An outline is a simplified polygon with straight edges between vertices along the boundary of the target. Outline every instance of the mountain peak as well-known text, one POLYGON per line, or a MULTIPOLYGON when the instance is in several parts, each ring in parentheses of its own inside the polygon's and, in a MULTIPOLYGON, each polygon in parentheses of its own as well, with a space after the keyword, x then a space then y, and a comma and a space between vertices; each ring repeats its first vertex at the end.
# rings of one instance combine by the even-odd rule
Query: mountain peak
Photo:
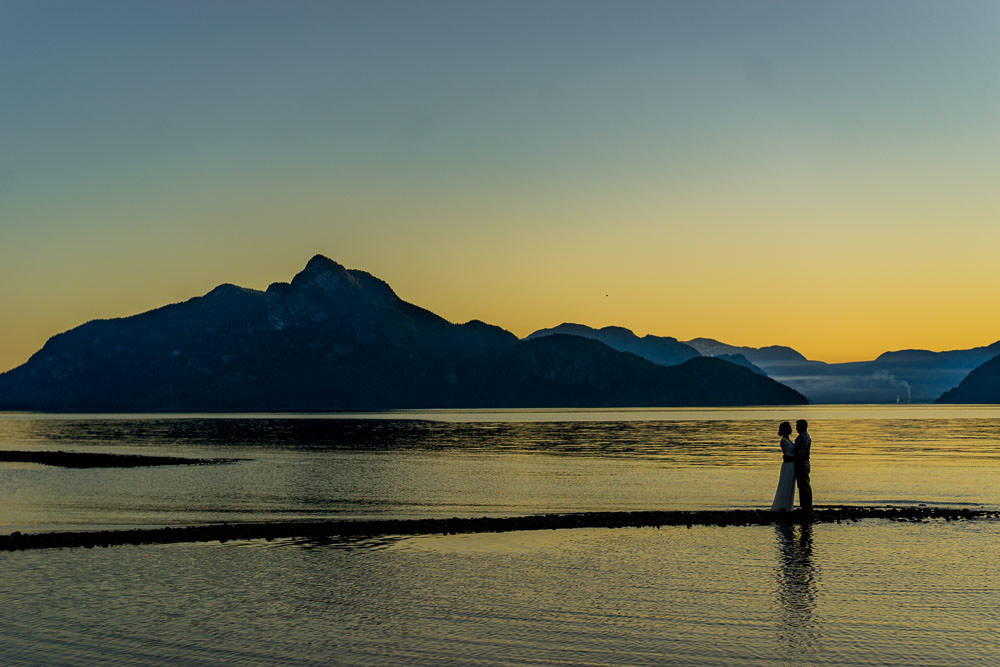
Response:
POLYGON ((321 254, 317 254, 310 259, 303 270, 294 276, 291 283, 293 287, 302 287, 315 286, 331 295, 342 290, 347 285, 357 286, 357 281, 350 271, 340 264, 321 254))
POLYGON ((321 254, 316 254, 308 261, 302 273, 310 273, 310 274, 335 272, 336 273, 346 273, 346 268, 337 262, 321 254))

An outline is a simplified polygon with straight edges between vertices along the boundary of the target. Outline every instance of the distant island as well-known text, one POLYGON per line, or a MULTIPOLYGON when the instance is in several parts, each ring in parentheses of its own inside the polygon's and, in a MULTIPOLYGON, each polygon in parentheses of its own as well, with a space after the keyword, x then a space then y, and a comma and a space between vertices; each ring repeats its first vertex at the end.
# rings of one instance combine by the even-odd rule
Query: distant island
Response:
POLYGON ((0 375, 0 409, 52 411, 330 411, 420 408, 471 408, 772 405, 807 403, 803 394, 751 368, 752 364, 705 356, 673 339, 640 339, 638 354, 587 336, 555 332, 522 340, 502 329, 476 320, 458 325, 399 298, 385 282, 365 272, 348 269, 318 254, 288 283, 274 283, 262 292, 225 283, 202 296, 129 317, 92 321, 49 339, 25 364, 0 375))

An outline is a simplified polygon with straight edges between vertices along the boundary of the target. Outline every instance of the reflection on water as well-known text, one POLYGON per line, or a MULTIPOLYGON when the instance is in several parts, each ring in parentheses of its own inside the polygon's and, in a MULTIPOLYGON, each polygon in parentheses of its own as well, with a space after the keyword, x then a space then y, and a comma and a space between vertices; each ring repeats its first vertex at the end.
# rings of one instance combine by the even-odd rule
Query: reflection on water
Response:
MULTIPOLYGON (((442 663, 711 664, 829 663, 990 664, 1000 663, 1000 567, 996 558, 1000 521, 912 524, 853 524, 546 531, 492 535, 385 537, 356 540, 293 540, 0 553, 1 663, 57 664, 91 662, 438 664, 442 663)), ((809 406, 800 409, 640 411, 542 413, 443 415, 441 420, 295 417, 183 418, 0 416, 0 448, 53 449, 253 459, 230 465, 124 469, 0 468, 0 530, 49 530, 291 518, 471 516, 605 510, 769 507, 781 458, 773 438, 777 421, 807 417, 813 437, 812 481, 818 504, 912 503, 1000 505, 1000 408, 846 408, 809 406)))
POLYGON ((207 418, 173 419, 153 418, 149 419, 33 419, 20 424, 0 422, 0 430, 6 427, 7 439, 36 445, 131 446, 174 448, 186 446, 283 448, 299 451, 431 451, 531 453, 596 457, 643 457, 705 465, 746 465, 767 451, 760 446, 764 434, 757 423, 713 421, 637 421, 471 422, 465 423, 406 420, 283 418, 207 418))
POLYGON ((777 570, 778 587, 777 596, 782 614, 778 627, 778 633, 787 648, 789 656, 796 656, 804 661, 813 654, 818 637, 818 628, 812 617, 816 607, 817 585, 815 568, 813 562, 813 525, 808 522, 797 524, 782 522, 775 525, 779 562, 777 570))
POLYGON ((1000 567, 995 558, 1000 521, 913 525, 872 521, 775 532, 771 527, 594 529, 451 536, 423 536, 370 545, 299 545, 291 542, 145 546, 0 554, 0 628, 0 663, 61 664, 80 663, 427 664, 997 664, 1000 659, 1000 567))
POLYGON ((393 547, 410 536, 390 535, 379 536, 330 536, 243 540, 230 543, 220 543, 219 547, 230 544, 240 547, 254 549, 269 548, 285 548, 292 547, 304 549, 333 549, 364 552, 376 551, 393 547))
POLYGON ((921 408, 808 406, 808 412, 795 409, 585 411, 504 413, 390 414, 383 419, 257 416, 198 416, 180 417, 3 415, 0 419, 0 448, 250 459, 233 465, 72 471, 61 469, 0 467, 0 531, 172 525, 225 521, 327 518, 490 516, 555 512, 768 507, 781 461, 774 433, 777 418, 809 417, 813 439, 812 479, 817 504, 939 504, 996 507, 1000 502, 1000 408, 921 408))
MULTIPOLYGON (((762 419, 760 413, 748 410, 740 420, 733 409, 699 412, 700 419, 675 417, 669 410, 623 414, 614 412, 599 422, 585 410, 546 414, 552 421, 482 421, 483 413, 470 421, 437 421, 399 417, 389 412, 383 418, 253 417, 63 417, 23 414, 0 418, 0 447, 30 449, 60 447, 142 447, 174 452, 186 448, 275 448, 305 451, 428 451, 535 453, 575 456, 652 458, 692 465, 752 465, 774 460, 774 428, 778 419, 795 419, 801 411, 791 408, 767 408, 765 414, 775 413, 773 419, 762 419)), ((839 459, 864 455, 869 462, 889 461, 900 455, 946 459, 957 457, 966 462, 1000 461, 1000 407, 958 412, 942 405, 936 418, 932 407, 924 406, 911 418, 897 408, 860 407, 854 419, 842 406, 811 406, 810 424, 816 445, 815 455, 839 459)))

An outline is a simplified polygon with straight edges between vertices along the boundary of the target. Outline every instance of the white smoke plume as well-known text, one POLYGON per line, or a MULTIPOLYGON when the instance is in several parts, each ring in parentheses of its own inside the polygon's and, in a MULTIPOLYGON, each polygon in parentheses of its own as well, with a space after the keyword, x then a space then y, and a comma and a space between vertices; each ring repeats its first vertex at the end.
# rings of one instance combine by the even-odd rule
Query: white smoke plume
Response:
POLYGON ((912 394, 910 385, 907 381, 899 379, 892 374, 886 371, 878 371, 872 374, 872 378, 877 381, 884 382, 895 388, 905 389, 906 393, 906 403, 912 403, 912 394))

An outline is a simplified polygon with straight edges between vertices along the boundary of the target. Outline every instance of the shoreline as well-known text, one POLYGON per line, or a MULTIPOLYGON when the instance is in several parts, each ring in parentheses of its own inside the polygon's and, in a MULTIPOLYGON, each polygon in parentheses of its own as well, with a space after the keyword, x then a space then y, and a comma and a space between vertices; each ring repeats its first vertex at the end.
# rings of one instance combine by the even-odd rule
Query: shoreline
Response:
POLYGON ((416 535, 477 533, 586 528, 729 526, 759 526, 781 524, 841 523, 870 519, 913 522, 1000 519, 1000 510, 934 507, 858 506, 816 506, 813 511, 726 510, 610 512, 593 512, 502 517, 475 517, 471 518, 287 521, 94 531, 72 531, 0 535, 0 551, 13 551, 56 548, 115 546, 303 538, 365 538, 394 535, 416 535))

